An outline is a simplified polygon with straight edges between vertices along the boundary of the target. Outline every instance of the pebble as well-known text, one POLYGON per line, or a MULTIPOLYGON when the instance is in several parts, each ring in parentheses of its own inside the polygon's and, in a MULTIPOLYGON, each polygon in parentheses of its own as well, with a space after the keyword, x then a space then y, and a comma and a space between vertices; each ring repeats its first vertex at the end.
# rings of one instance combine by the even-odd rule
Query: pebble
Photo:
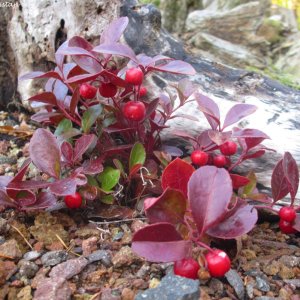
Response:
POLYGON ((22 253, 16 240, 12 239, 11 239, 0 245, 0 254, 3 256, 7 256, 12 258, 13 259, 18 259, 22 257, 22 253))
POLYGON ((35 251, 30 251, 26 253, 25 253, 23 257, 24 260, 29 261, 33 261, 39 258, 42 254, 41 252, 35 251))
POLYGON ((295 287, 296 288, 300 288, 300 279, 292 279, 288 280, 284 280, 284 282, 290 285, 295 287))
POLYGON ((8 220, 2 219, 4 218, 0 218, 0 235, 4 235, 9 231, 10 227, 10 226, 7 221, 8 220))
POLYGON ((245 298, 245 293, 244 284, 242 279, 238 273, 235 270, 231 269, 225 274, 225 276, 230 285, 232 286, 236 293, 239 299, 241 299, 241 300, 245 298))
POLYGON ((137 271, 136 276, 139 278, 143 278, 147 275, 150 270, 150 266, 146 264, 145 264, 137 271))
POLYGON ((20 300, 31 300, 32 298, 32 294, 31 296, 32 290, 30 285, 28 285, 26 286, 20 290, 18 294, 17 295, 17 299, 20 300))
POLYGON ((293 269, 290 268, 283 265, 279 273, 277 274, 283 279, 290 279, 294 278, 294 274, 293 269))
POLYGON ((94 262, 99 261, 106 267, 110 267, 112 264, 111 255, 109 251, 103 250, 99 250, 95 251, 86 257, 88 259, 89 263, 93 263, 94 262))
POLYGON ((256 278, 256 286, 259 290, 263 292, 267 292, 270 291, 270 285, 267 280, 262 277, 258 276, 256 278))
POLYGON ((266 264, 263 268, 264 273, 266 273, 268 275, 273 276, 277 274, 280 270, 281 264, 277 261, 273 260, 271 264, 266 264))
POLYGON ((124 288, 122 291, 121 296, 122 300, 134 300, 135 294, 132 290, 128 288, 124 288))
POLYGON ((224 287, 223 283, 219 280, 215 278, 212 278, 209 284, 209 288, 212 290, 216 297, 220 298, 223 295, 224 291, 224 287))
POLYGON ((114 267, 118 268, 123 266, 127 266, 133 264, 134 262, 138 262, 141 261, 141 258, 136 255, 129 246, 124 246, 116 253, 112 259, 112 264, 113 262, 114 267))
POLYGON ((98 239, 97 237, 91 237, 87 239, 82 241, 82 247, 83 255, 86 256, 90 254, 97 249, 97 245, 98 239))
POLYGON ((44 254, 41 258, 42 264, 45 266, 54 266, 62 262, 66 261, 68 257, 68 253, 66 251, 62 250, 57 250, 59 251, 51 251, 44 254))
POLYGON ((252 299, 254 295, 254 284, 252 283, 250 283, 246 285, 246 292, 249 298, 252 299))
POLYGON ((39 267, 33 262, 24 260, 20 260, 18 264, 19 268, 19 274, 21 277, 30 278, 28 279, 33 278, 39 269, 39 267))
POLYGON ((287 267, 291 268, 295 267, 300 266, 300 257, 294 256, 283 255, 283 256, 278 260, 282 263, 287 267))
POLYGON ((169 274, 161 280, 161 283, 155 288, 149 289, 145 291, 140 293, 136 296, 135 300, 163 300, 161 299, 170 300, 199 300, 200 294, 199 280, 194 280, 178 276, 169 274))

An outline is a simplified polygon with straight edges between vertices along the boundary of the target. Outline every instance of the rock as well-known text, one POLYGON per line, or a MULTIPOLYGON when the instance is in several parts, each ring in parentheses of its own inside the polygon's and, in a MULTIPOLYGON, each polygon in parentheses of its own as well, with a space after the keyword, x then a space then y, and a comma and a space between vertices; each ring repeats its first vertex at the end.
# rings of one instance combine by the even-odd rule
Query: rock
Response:
POLYGON ((267 280, 267 279, 264 278, 260 276, 257 276, 256 279, 256 286, 259 290, 263 292, 267 292, 270 291, 270 285, 267 280))
POLYGON ((0 252, 1 256, 13 258, 11 259, 18 259, 22 257, 22 253, 16 240, 12 239, 11 239, 0 245, 0 252))
POLYGON ((279 273, 277 274, 281 277, 279 278, 285 279, 289 279, 294 278, 295 275, 293 269, 290 268, 283 265, 279 273))
POLYGON ((135 294, 133 290, 132 292, 132 290, 128 288, 124 288, 122 291, 121 296, 122 300, 134 300, 135 294))
POLYGON ((230 285, 232 286, 236 293, 239 299, 244 299, 245 295, 244 283, 240 276, 235 270, 231 269, 225 274, 225 276, 230 285))
POLYGON ((44 254, 41 258, 42 264, 45 266, 54 266, 68 259, 68 254, 66 251, 62 250, 57 250, 59 251, 51 251, 44 254))
POLYGON ((129 246, 124 246, 113 256, 112 261, 114 267, 118 268, 126 265, 127 266, 132 264, 132 263, 141 261, 141 258, 136 255, 129 246))
POLYGON ((29 261, 33 261, 39 258, 42 254, 41 252, 35 251, 30 251, 26 253, 25 253, 23 257, 23 259, 29 261))
POLYGON ((39 269, 39 267, 33 262, 24 260, 20 260, 18 264, 19 268, 19 274, 21 277, 25 277, 31 279, 29 278, 33 278, 39 269))
POLYGON ((69 279, 78 274, 83 270, 88 263, 87 259, 83 257, 79 257, 79 258, 67 260, 68 261, 59 264, 52 268, 52 269, 49 274, 49 276, 53 278, 60 277, 65 279, 69 279))
POLYGON ((200 296, 200 292, 199 281, 186 278, 174 275, 168 275, 162 279, 160 284, 155 288, 146 290, 146 291, 137 294, 135 300, 159 300, 163 299, 170 300, 198 300, 200 296))
POLYGON ((110 267, 112 264, 111 258, 111 254, 107 251, 103 250, 98 250, 90 254, 87 258, 90 264, 91 263, 98 261, 99 261, 106 267, 110 267))
POLYGON ((0 286, 4 285, 7 279, 8 280, 17 270, 15 263, 11 261, 4 261, 0 260, 0 286))
POLYGON ((274 276, 275 275, 280 271, 281 264, 277 261, 272 261, 271 264, 266 264, 263 268, 263 272, 267 274, 268 275, 274 276))
POLYGON ((103 288, 101 291, 101 300, 121 300, 121 296, 119 295, 118 290, 113 290, 109 288, 103 288))
POLYGON ((29 286, 26 286, 20 290, 20 291, 17 295, 17 299, 20 300, 31 300, 32 298, 32 294, 31 296, 32 291, 31 286, 27 285, 29 286))
POLYGON ((212 278, 210 282, 209 283, 209 288, 214 292, 214 296, 221 298, 222 294, 223 296, 224 291, 224 287, 223 283, 219 280, 215 278, 212 278))
POLYGON ((91 227, 86 226, 82 228, 78 228, 80 229, 76 230, 75 235, 80 238, 85 239, 89 238, 90 237, 96 236, 100 236, 100 231, 95 228, 91 228, 91 227))
POLYGON ((97 237, 91 237, 87 239, 82 241, 82 247, 83 255, 86 256, 90 254, 97 249, 97 245, 98 239, 97 237))
POLYGON ((7 221, 8 220, 2 219, 4 218, 0 218, 0 235, 4 235, 9 231, 10 227, 10 226, 7 221))
POLYGON ((299 268, 300 264, 300 257, 294 256, 282 255, 284 256, 280 257, 279 262, 280 262, 286 266, 290 268, 296 267, 298 266, 299 268))

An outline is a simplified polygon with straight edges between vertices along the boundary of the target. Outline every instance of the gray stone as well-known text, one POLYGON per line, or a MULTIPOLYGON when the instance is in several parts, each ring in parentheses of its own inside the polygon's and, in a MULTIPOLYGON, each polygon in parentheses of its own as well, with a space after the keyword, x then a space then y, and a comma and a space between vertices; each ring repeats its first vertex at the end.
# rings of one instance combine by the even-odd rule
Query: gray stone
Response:
POLYGON ((2 245, 6 240, 4 236, 0 236, 0 245, 2 245))
POLYGON ((286 266, 291 268, 295 267, 299 267, 300 265, 300 257, 294 256, 284 255, 278 260, 286 266))
POLYGON ((86 257, 90 263, 94 262, 99 261, 106 267, 110 267, 112 264, 111 254, 107 251, 103 250, 99 250, 95 251, 86 257))
POLYGON ((39 268, 34 262, 23 260, 22 260, 18 263, 19 269, 19 274, 21 277, 25 277, 31 279, 29 278, 33 278, 39 269, 39 268))
POLYGON ((51 251, 44 254, 41 258, 41 260, 44 266, 54 266, 62 262, 67 260, 68 256, 68 254, 66 251, 62 250, 57 250, 59 251, 51 251))
POLYGON ((39 258, 42 254, 41 252, 35 251, 30 251, 26 253, 25 253, 23 257, 23 259, 29 261, 33 261, 39 258))
POLYGON ((266 292, 270 291, 270 285, 266 279, 262 277, 258 276, 256 278, 256 285, 257 289, 259 289, 261 291, 266 292))
POLYGON ((239 274, 235 270, 231 269, 224 275, 229 283, 233 288, 235 291, 238 298, 242 300, 245 296, 245 292, 244 285, 243 281, 239 274))
POLYGON ((198 300, 200 296, 200 292, 199 281, 197 280, 188 279, 183 277, 172 275, 168 275, 162 279, 160 283, 157 288, 150 289, 138 294, 135 298, 135 300, 143 300, 147 299, 152 300, 198 300))

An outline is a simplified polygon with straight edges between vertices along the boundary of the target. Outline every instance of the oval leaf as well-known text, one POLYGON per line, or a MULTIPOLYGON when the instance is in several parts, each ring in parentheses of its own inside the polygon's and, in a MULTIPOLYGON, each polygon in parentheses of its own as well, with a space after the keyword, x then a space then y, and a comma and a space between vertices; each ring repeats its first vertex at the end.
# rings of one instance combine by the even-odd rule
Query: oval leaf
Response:
POLYGON ((228 172, 224 169, 211 166, 204 166, 195 171, 191 177, 188 184, 188 198, 191 206, 192 214, 200 235, 201 235, 211 226, 217 221, 221 219, 227 211, 227 207, 230 202, 232 194, 232 183, 228 172))
POLYGON ((145 227, 136 232, 133 237, 132 242, 132 248, 134 252, 150 261, 155 262, 171 262, 182 259, 189 256, 191 252, 191 242, 182 239, 182 238, 173 225, 169 223, 157 223, 145 227))
POLYGON ((138 164, 141 165, 142 165, 145 163, 146 155, 145 149, 143 145, 141 143, 137 142, 138 143, 135 143, 132 149, 130 155, 129 166, 130 172, 134 166, 138 164))
POLYGON ((195 75, 196 73, 195 69, 189 63, 179 60, 171 60, 171 61, 165 64, 158 65, 154 67, 153 66, 149 66, 148 68, 149 72, 151 70, 156 70, 156 71, 172 73, 177 74, 191 75, 195 75))
POLYGON ((165 222, 171 223, 173 224, 177 224, 183 221, 187 206, 187 202, 185 196, 180 191, 167 188, 160 197, 156 198, 149 198, 145 199, 144 206, 145 212, 148 219, 150 223, 165 222))
POLYGON ((59 178, 60 174, 60 155, 61 155, 59 146, 55 137, 50 131, 43 129, 37 129, 33 135, 30 142, 29 147, 30 158, 38 169, 43 172, 54 178, 59 178))
POLYGON ((251 181, 246 177, 235 174, 230 174, 230 175, 232 182, 233 189, 238 189, 243 186, 245 186, 251 181))
POLYGON ((122 17, 112 21, 103 31, 100 38, 100 43, 103 44, 109 44, 116 43, 120 38, 125 30, 127 26, 129 21, 128 17, 122 17))
POLYGON ((283 165, 283 159, 281 159, 277 164, 274 169, 272 173, 271 181, 272 195, 275 202, 285 197, 289 192, 288 183, 285 176, 283 165))
POLYGON ((76 141, 74 149, 74 157, 73 159, 74 161, 83 159, 82 158, 82 155, 87 151, 89 147, 93 146, 93 144, 95 144, 97 140, 97 137, 93 134, 87 134, 89 135, 84 135, 82 136, 76 141))
POLYGON ((84 112, 82 120, 82 128, 84 132, 84 133, 88 133, 90 130, 90 129, 102 112, 102 105, 98 104, 90 107, 84 112))
POLYGON ((190 178, 195 170, 191 165, 179 158, 177 158, 173 161, 164 169, 161 180, 162 184, 162 188, 165 190, 168 187, 179 190, 183 193, 186 198, 187 196, 187 192, 188 182, 190 178))
POLYGON ((106 167, 102 173, 97 177, 98 179, 101 183, 101 187, 103 190, 108 192, 109 191, 119 182, 120 174, 120 170, 116 169, 113 168, 108 166, 109 167, 106 167))
POLYGON ((58 196, 62 196, 71 195, 75 194, 77 185, 76 179, 74 178, 67 178, 59 180, 58 180, 52 183, 49 188, 52 193, 58 196))

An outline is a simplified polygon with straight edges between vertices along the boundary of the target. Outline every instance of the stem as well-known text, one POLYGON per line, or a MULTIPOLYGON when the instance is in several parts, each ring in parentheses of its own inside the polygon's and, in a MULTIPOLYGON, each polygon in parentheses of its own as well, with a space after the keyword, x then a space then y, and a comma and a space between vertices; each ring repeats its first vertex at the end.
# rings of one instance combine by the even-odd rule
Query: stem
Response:
POLYGON ((208 251, 213 252, 213 251, 209 246, 204 243, 199 241, 200 240, 193 240, 197 245, 208 250, 208 251))
POLYGON ((242 158, 244 157, 240 156, 238 160, 232 165, 228 168, 229 173, 231 170, 242 162, 242 158))

